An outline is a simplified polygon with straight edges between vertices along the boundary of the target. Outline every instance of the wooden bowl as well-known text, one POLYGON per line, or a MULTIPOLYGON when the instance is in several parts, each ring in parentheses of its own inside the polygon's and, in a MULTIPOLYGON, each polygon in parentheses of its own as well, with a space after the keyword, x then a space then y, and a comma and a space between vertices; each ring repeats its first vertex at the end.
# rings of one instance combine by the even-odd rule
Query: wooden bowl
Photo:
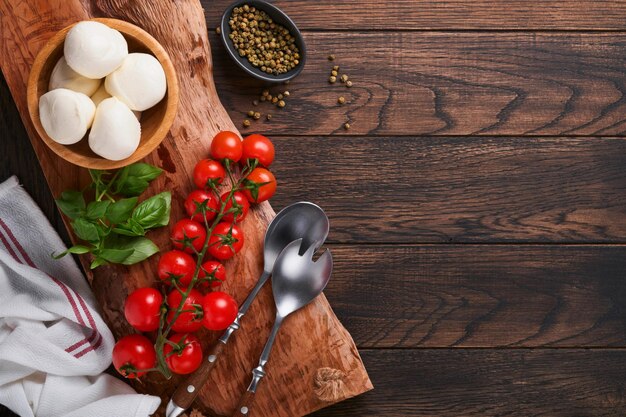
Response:
POLYGON ((27 101, 30 116, 36 130, 41 138, 49 148, 62 158, 76 165, 92 169, 115 169, 131 164, 143 158, 153 151, 162 141, 167 134, 174 120, 177 108, 179 96, 178 82, 174 67, 167 53, 157 40, 142 29, 130 23, 116 19, 102 18, 96 18, 91 20, 98 21, 122 33, 128 44, 129 52, 141 52, 151 54, 157 58, 164 69, 167 83, 167 91, 165 96, 158 104, 142 113, 141 122, 141 136, 140 143, 136 151, 129 157, 123 160, 115 161, 108 160, 97 155, 88 147, 87 136, 74 145, 63 145, 56 142, 47 135, 41 123, 39 115, 39 98, 48 91, 49 80, 54 66, 63 54, 64 41, 68 32, 76 23, 61 30, 52 37, 38 53, 30 72, 27 88, 27 101))

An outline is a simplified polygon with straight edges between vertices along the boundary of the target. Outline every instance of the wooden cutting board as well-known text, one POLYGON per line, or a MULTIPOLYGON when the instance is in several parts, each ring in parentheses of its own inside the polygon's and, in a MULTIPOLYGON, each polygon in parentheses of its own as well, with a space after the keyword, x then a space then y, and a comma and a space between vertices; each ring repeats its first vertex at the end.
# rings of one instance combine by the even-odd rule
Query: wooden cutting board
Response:
MULTIPOLYGON (((236 130, 218 98, 212 76, 212 64, 203 10, 197 0, 172 1, 82 0, 1 0, 0 4, 2 35, 1 67, 54 196, 66 189, 79 189, 88 183, 87 170, 66 163, 49 150, 36 134, 29 119, 26 102, 26 85, 30 67, 38 51, 54 33, 71 23, 93 17, 111 17, 129 21, 151 33, 167 50, 177 70, 180 87, 180 100, 177 118, 162 145, 146 158, 146 162, 162 167, 167 172, 152 184, 146 196, 168 189, 173 193, 172 220, 184 217, 182 202, 192 188, 191 173, 197 159, 207 156, 211 138, 220 130, 236 130)), ((287 320, 280 332, 267 368, 268 374, 258 389, 253 417, 289 417, 300 416, 371 389, 371 384, 352 339, 333 313, 325 297, 321 295, 316 301, 287 320), (324 368, 336 369, 341 376, 340 389, 336 397, 315 389, 315 380, 324 368)), ((250 371, 256 364, 274 317, 274 309, 270 288, 267 284, 246 316, 241 329, 235 336, 213 370, 212 377, 202 390, 196 404, 207 415, 230 415, 250 379, 250 371)), ((156 256, 146 262, 130 267, 103 267, 87 274, 105 319, 117 338, 132 332, 123 317, 123 303, 128 293, 139 287, 152 285, 155 281, 156 256)), ((255 208, 243 223, 246 239, 244 251, 227 263, 228 279, 222 288, 241 302, 255 283, 262 269, 262 244, 265 228, 275 214, 269 204, 265 203, 255 208)), ((175 377, 168 381, 157 374, 134 386, 140 391, 167 399, 181 378, 175 377)), ((164 228, 149 235, 164 250, 169 249, 168 229, 164 228)), ((203 338, 206 345, 219 335, 206 331, 203 338)), ((335 384, 339 381, 325 381, 326 384, 335 384)))

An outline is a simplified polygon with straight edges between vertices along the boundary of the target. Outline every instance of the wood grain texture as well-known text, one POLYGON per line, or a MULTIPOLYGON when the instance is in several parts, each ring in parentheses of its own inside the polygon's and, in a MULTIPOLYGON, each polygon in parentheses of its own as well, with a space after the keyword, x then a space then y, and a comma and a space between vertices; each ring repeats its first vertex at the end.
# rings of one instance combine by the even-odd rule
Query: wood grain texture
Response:
MULTIPOLYGON (((430 0, 387 0, 383 2, 372 0, 344 0, 340 1, 324 0, 278 0, 273 2, 290 16, 302 30, 376 30, 385 31, 408 30, 447 30, 451 29, 484 30, 624 30, 626 26, 626 1, 556 0, 534 2, 525 0, 448 0, 444 1, 430 0)), ((214 1, 202 0, 210 27, 216 27, 211 23, 217 20, 230 1, 226 0, 214 1)))
POLYGON ((624 242, 626 238, 626 169, 626 140, 621 138, 542 138, 394 137, 390 138, 336 137, 275 138, 278 151, 275 172, 286 192, 279 190, 274 202, 278 208, 296 199, 309 199, 322 205, 329 214, 331 222, 330 240, 334 242, 403 243, 448 242, 624 242))
MULTIPOLYGON (((261 102, 257 109, 263 113, 272 112, 272 121, 259 121, 246 131, 259 130, 271 135, 502 135, 623 135, 626 131, 625 111, 626 35, 619 33, 563 33, 403 32, 363 33, 316 32, 305 34, 308 56, 303 73, 289 84, 290 97, 284 110, 261 102), (340 74, 348 74, 354 86, 348 90, 342 83, 329 84, 328 79, 332 65, 340 65, 340 74), (336 104, 339 96, 345 96, 346 105, 336 104), (337 55, 334 63, 326 60, 329 53, 337 55), (349 121, 352 127, 346 131, 342 125, 349 121)), ((225 58, 216 67, 216 80, 225 105, 238 127, 262 89, 261 83, 247 77, 225 58), (235 90, 238 94, 225 94, 235 90)), ((216 35, 212 32, 213 45, 219 44, 216 35)), ((277 92, 287 87, 281 86, 271 89, 277 92)), ((223 45, 215 52, 222 55, 223 45)))
POLYGON ((335 262, 332 280, 325 291, 337 314, 349 330, 360 348, 483 347, 620 347, 626 344, 626 245, 422 245, 416 246, 394 245, 331 245, 335 262))
POLYGON ((359 416, 363 417, 448 416, 513 416, 518 417, 539 416, 570 417, 574 416, 615 417, 626 414, 626 387, 623 379, 626 369, 626 350, 580 350, 458 349, 454 350, 427 349, 423 350, 367 350, 362 352, 365 363, 377 385, 377 390, 314 414, 310 417, 332 417, 359 416))
MULTIPOLYGON (((191 189, 191 172, 199 157, 207 154, 211 138, 220 130, 235 129, 217 97, 211 73, 211 59, 203 14, 198 2, 190 0, 174 3, 166 1, 157 2, 93 1, 1 3, 3 45, 0 64, 50 186, 55 195, 68 188, 80 189, 88 176, 86 171, 70 166, 55 156, 35 135, 25 110, 27 74, 35 55, 44 42, 58 30, 73 22, 94 16, 118 18, 139 25, 155 37, 167 51, 176 67, 181 89, 178 115, 166 140, 145 161, 162 167, 167 172, 150 186, 150 195, 167 188, 173 195, 172 219, 183 218, 183 198, 191 189)), ((318 368, 327 366, 345 371, 345 389, 341 397, 349 398, 372 387, 351 338, 335 317, 325 298, 321 296, 313 303, 286 322, 268 368, 269 376, 260 388, 256 411, 258 416, 299 416, 328 405, 316 397, 312 389, 312 381, 318 368), (305 339, 296 336, 305 329, 309 337, 305 339), (334 347, 320 351, 319 346, 334 347)), ((269 285, 262 292, 248 314, 240 332, 216 366, 209 382, 200 393, 198 406, 205 411, 223 415, 231 413, 258 356, 274 316, 269 285)), ((123 301, 128 293, 138 287, 149 286, 155 282, 157 257, 130 268, 107 266, 88 274, 96 297, 103 309, 103 316, 117 337, 132 332, 123 317, 123 301)), ((241 302, 254 284, 262 269, 262 241, 266 225, 275 213, 265 202, 252 210, 243 227, 246 237, 246 248, 226 266, 230 276, 223 289, 241 302)), ((140 390, 168 398, 179 378, 165 381, 157 375, 135 385, 140 390)), ((162 248, 170 248, 168 229, 152 232, 150 237, 162 248)), ((219 335, 206 333, 201 336, 206 344, 219 335)), ((88 265, 89 260, 82 257, 83 265, 88 265)))

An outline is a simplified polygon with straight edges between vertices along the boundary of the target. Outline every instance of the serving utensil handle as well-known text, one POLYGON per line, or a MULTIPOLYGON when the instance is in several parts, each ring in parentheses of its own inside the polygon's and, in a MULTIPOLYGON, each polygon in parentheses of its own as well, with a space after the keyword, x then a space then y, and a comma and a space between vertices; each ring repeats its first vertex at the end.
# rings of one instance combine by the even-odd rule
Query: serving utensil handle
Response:
POLYGON ((246 391, 241 398, 233 415, 233 417, 250 417, 250 410, 254 400, 255 393, 251 391, 246 391))
POLYGON ((178 407, 186 409, 189 408, 197 396, 201 388, 206 382, 210 373, 216 362, 217 358, 224 348, 225 344, 218 340, 210 348, 204 361, 198 369, 193 373, 182 383, 178 387, 172 396, 172 400, 178 407))

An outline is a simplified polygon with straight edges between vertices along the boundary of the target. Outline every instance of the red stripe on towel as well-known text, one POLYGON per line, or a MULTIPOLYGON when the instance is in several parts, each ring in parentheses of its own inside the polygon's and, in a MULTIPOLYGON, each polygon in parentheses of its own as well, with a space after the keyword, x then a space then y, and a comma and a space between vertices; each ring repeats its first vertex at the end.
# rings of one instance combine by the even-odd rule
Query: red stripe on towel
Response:
MULTIPOLYGON (((84 350, 74 355, 77 359, 90 351, 98 348, 102 341, 101 335, 98 331, 94 320, 81 296, 73 290, 71 290, 79 301, 84 312, 88 319, 91 326, 92 333, 90 337, 84 339, 65 349, 68 353, 88 342, 91 346, 84 350), (92 343, 95 337, 97 339, 96 343, 92 343)), ((81 325, 88 327, 79 311, 76 303, 70 292, 70 288, 54 277, 47 274, 60 288, 70 303, 74 313, 77 319, 81 325)), ((28 265, 38 269, 28 254, 24 249, 11 230, 1 218, 0 225, 5 231, 28 265)), ((12 249, 4 237, 0 232, 0 238, 11 253, 15 260, 21 263, 12 249)))

